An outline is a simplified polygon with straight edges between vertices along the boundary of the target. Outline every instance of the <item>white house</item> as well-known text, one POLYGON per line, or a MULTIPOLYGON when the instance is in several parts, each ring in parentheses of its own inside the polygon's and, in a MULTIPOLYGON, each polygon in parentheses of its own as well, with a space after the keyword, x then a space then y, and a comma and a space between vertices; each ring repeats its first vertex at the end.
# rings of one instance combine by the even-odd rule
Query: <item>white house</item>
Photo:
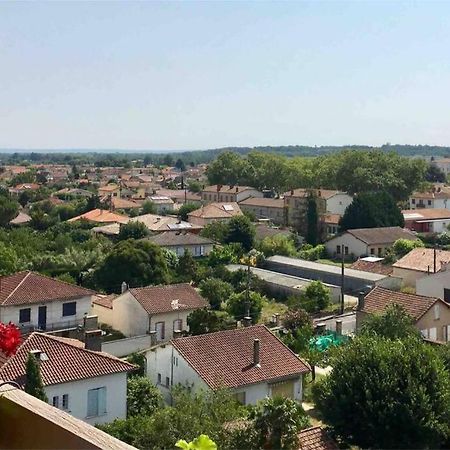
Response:
POLYGON ((195 391, 209 389, 229 388, 242 404, 254 404, 267 397, 281 396, 302 400, 302 376, 310 371, 308 366, 263 325, 257 325, 248 327, 174 339, 169 343, 153 347, 147 351, 147 375, 159 388, 168 402, 171 388, 178 384, 191 386, 195 391))
POLYGON ((150 333, 155 334, 156 343, 171 340, 174 331, 188 330, 187 321, 188 315, 196 309, 204 308, 209 305, 191 285, 183 283, 170 285, 152 286, 141 288, 133 288, 125 290, 121 295, 95 298, 93 302, 93 313, 97 315, 99 322, 107 324, 120 331, 127 337, 140 336, 150 333))
POLYGON ((92 296, 96 293, 91 290, 29 271, 25 271, 6 276, 0 277, 0 321, 4 323, 12 322, 20 328, 27 331, 31 329, 50 330, 74 327, 82 323, 84 317, 90 313, 92 296))
POLYGON ((174 252, 179 256, 183 256, 186 251, 190 252, 193 257, 200 257, 209 255, 213 248, 215 243, 212 240, 202 236, 184 231, 179 231, 175 232, 166 232, 147 238, 152 242, 158 245, 174 252))
POLYGON ((410 210, 431 208, 444 209, 450 209, 450 187, 442 185, 438 185, 433 187, 431 191, 423 192, 416 192, 412 193, 409 199, 409 206, 410 210))
POLYGON ((428 274, 416 280, 416 293, 420 295, 439 298, 442 299, 448 303, 450 303, 450 276, 449 263, 445 263, 440 266, 440 271, 433 273, 428 274))
POLYGON ((439 233, 449 230, 447 228, 450 224, 450 210, 443 208, 421 208, 423 209, 403 210, 402 213, 404 217, 405 227, 416 232, 425 233, 439 233))
POLYGON ((344 247, 344 255, 351 255, 355 257, 371 255, 382 256, 387 248, 391 246, 396 240, 400 239, 417 240, 417 236, 410 231, 397 227, 382 227, 376 228, 351 229, 328 240, 325 244, 327 252, 331 257, 342 255, 342 247, 344 247))
POLYGON ((231 203, 240 202, 250 197, 257 198, 263 198, 263 193, 252 187, 248 186, 226 185, 213 185, 205 187, 201 194, 201 198, 204 203, 213 202, 231 203))
POLYGON ((188 221, 192 224, 200 226, 205 226, 214 222, 228 222, 235 216, 243 214, 238 204, 234 202, 229 203, 210 203, 198 209, 188 213, 188 221))
POLYGON ((326 203, 326 212, 333 214, 337 214, 341 216, 343 215, 346 209, 353 201, 353 197, 345 192, 339 191, 321 189, 320 192, 321 196, 325 199, 326 203))
POLYGON ((85 349, 83 343, 77 340, 58 337, 34 332, 21 345, 14 356, 10 357, 0 369, 0 379, 14 381, 23 387, 26 380, 26 362, 30 352, 38 361, 46 395, 50 404, 67 412, 75 417, 93 425, 110 422, 117 418, 126 418, 127 386, 127 372, 134 370, 135 366, 105 353, 85 349))

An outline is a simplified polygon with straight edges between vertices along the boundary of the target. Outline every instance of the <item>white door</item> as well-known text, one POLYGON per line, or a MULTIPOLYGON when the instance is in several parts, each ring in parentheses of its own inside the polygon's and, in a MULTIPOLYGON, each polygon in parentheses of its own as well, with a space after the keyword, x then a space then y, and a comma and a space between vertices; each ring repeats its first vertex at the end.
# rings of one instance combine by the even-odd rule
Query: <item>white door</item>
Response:
POLYGON ((156 330, 156 338, 158 342, 164 340, 165 336, 164 329, 164 322, 157 322, 155 326, 156 330))

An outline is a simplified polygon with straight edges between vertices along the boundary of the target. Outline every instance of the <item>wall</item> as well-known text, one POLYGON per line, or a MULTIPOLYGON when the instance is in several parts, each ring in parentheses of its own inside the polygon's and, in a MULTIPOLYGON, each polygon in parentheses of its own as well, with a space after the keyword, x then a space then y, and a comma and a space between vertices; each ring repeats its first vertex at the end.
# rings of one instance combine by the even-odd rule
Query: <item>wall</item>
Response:
POLYGON ((52 325, 58 328, 62 328, 70 326, 75 326, 82 322, 84 316, 90 314, 91 308, 91 296, 87 296, 71 300, 45 302, 28 305, 5 306, 0 308, 0 318, 1 322, 6 323, 12 322, 20 328, 23 327, 38 326, 38 312, 39 306, 47 306, 47 329, 51 329, 52 325), (63 303, 68 303, 73 301, 77 303, 76 311, 76 315, 63 317, 62 314, 62 307, 63 303), (31 308, 31 315, 29 323, 19 324, 19 309, 31 308))
POLYGON ((150 335, 146 334, 147 335, 133 337, 111 341, 105 342, 102 343, 101 350, 102 351, 117 357, 124 357, 129 355, 134 352, 142 351, 151 347, 151 339, 150 335))
POLYGON ((202 245, 168 246, 163 246, 163 247, 175 252, 179 256, 183 256, 186 251, 190 252, 193 257, 208 256, 210 252, 211 252, 213 248, 213 244, 206 244, 202 245))
POLYGON ((327 212, 334 214, 344 215, 345 209, 353 202, 353 198, 347 194, 343 193, 339 193, 327 199, 326 206, 327 212))
POLYGON ((114 319, 113 315, 113 311, 111 308, 107 308, 97 304, 93 303, 91 311, 93 315, 97 315, 99 323, 106 324, 112 327, 113 327, 113 323, 114 319))
POLYGON ((450 271, 441 271, 434 274, 426 275, 416 280, 416 294, 422 295, 444 299, 444 288, 450 289, 450 271))
POLYGON ((352 256, 358 257, 363 255, 367 255, 368 251, 368 246, 363 242, 348 233, 343 234, 335 237, 326 242, 325 245, 328 255, 331 257, 340 256, 336 254, 337 246, 341 246, 344 245, 348 247, 349 255, 354 255, 352 256))
POLYGON ((113 328, 122 332, 126 337, 135 336, 140 336, 147 333, 149 318, 147 313, 144 309, 129 291, 128 291, 113 300, 113 328))
POLYGON ((241 210, 253 213, 257 219, 271 219, 272 222, 276 224, 283 225, 285 221, 284 217, 285 217, 284 211, 283 207, 279 208, 263 206, 257 206, 241 204, 240 205, 241 210))
MULTIPOLYGON (((392 275, 395 277, 398 277, 402 279, 402 285, 404 286, 415 287, 417 280, 425 276, 427 276, 426 272, 417 271, 408 269, 400 268, 394 266, 392 275)), ((433 266, 429 269, 433 271, 433 266)))
MULTIPOLYGON (((436 340, 444 342, 448 341, 447 327, 450 325, 450 307, 443 302, 438 302, 437 305, 439 305, 439 319, 435 319, 434 306, 431 307, 418 321, 416 325, 419 330, 429 330, 432 328, 436 328, 436 340), (444 332, 443 327, 447 328, 444 332)), ((430 334, 426 337, 432 338, 430 334)))
POLYGON ((118 373, 89 379, 55 385, 46 386, 45 390, 49 403, 52 404, 52 398, 57 395, 60 396, 60 404, 62 403, 62 394, 69 394, 69 408, 66 412, 92 425, 110 422, 117 418, 126 418, 126 397, 127 377, 126 373, 118 373), (106 386, 106 404, 107 414, 101 416, 88 418, 87 415, 87 404, 88 390, 106 386))
MULTIPOLYGON (((174 310, 174 311, 166 313, 157 314, 150 317, 150 322, 149 329, 152 331, 156 331, 156 322, 165 322, 165 336, 164 341, 170 341, 173 337, 173 322, 178 319, 182 320, 182 330, 188 330, 187 321, 188 315, 194 310, 174 310)), ((180 303, 182 303, 182 299, 180 299, 180 303)))

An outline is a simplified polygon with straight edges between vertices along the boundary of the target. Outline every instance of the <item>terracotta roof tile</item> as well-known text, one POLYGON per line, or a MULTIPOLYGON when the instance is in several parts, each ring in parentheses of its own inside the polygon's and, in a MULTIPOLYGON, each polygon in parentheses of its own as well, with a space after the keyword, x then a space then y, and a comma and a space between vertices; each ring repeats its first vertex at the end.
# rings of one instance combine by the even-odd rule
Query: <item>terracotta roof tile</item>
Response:
POLYGON ((417 236, 409 230, 396 226, 397 227, 360 228, 362 229, 350 229, 346 231, 356 238, 369 245, 380 244, 386 244, 393 243, 399 239, 418 240, 417 236))
POLYGON ((217 218, 230 218, 237 215, 242 215, 242 212, 237 202, 225 202, 223 203, 211 203, 189 213, 188 214, 189 217, 197 217, 214 219, 217 218))
POLYGON ((187 232, 164 232, 154 236, 147 238, 147 239, 156 244, 162 246, 170 246, 193 245, 211 245, 215 243, 211 239, 200 236, 199 235, 187 232))
POLYGON ((74 381, 134 370, 135 366, 105 353, 86 350, 79 341, 75 344, 73 339, 61 338, 41 333, 32 333, 19 348, 16 354, 10 358, 0 369, 0 379, 15 381, 23 386, 25 382, 25 368, 28 355, 32 350, 38 350, 45 353, 48 359, 39 361, 43 383, 46 386, 74 381))
POLYGON ((337 450, 338 446, 334 440, 332 440, 325 430, 318 426, 314 427, 303 430, 299 433, 299 450, 337 450))
POLYGON ((422 221, 437 220, 442 219, 442 220, 450 218, 450 210, 443 208, 420 208, 422 209, 406 210, 402 210, 403 218, 404 216, 405 221, 418 221, 418 222, 422 221))
POLYGON ((380 287, 376 287, 365 296, 364 306, 362 312, 372 314, 381 313, 389 306, 395 304, 403 307, 407 314, 411 316, 413 319, 418 320, 435 302, 440 300, 436 298, 394 291, 380 287))
POLYGON ((385 264, 381 261, 371 262, 363 259, 359 259, 354 263, 349 268, 357 270, 385 275, 389 275, 393 272, 393 268, 391 265, 385 264))
POLYGON ((83 214, 72 218, 67 221, 71 222, 84 219, 92 222, 101 223, 109 223, 113 222, 122 223, 128 223, 129 217, 106 210, 102 209, 94 209, 83 214))
POLYGON ((0 277, 0 304, 4 306, 11 305, 19 305, 46 302, 57 300, 67 300, 94 295, 95 291, 74 285, 39 274, 28 271, 24 271, 12 275, 0 277))
POLYGON ((111 309, 113 308, 113 300, 118 297, 118 294, 103 295, 99 294, 99 295, 94 296, 92 303, 111 309))
POLYGON ((249 198, 244 200, 240 202, 239 201, 239 205, 245 205, 250 206, 261 207, 278 208, 283 209, 284 207, 284 199, 267 198, 263 198, 251 197, 249 198))
POLYGON ((192 286, 186 283, 156 286, 152 286, 141 288, 131 288, 129 291, 142 306, 146 310, 148 314, 155 314, 167 312, 171 312, 175 310, 190 310, 207 307, 208 303, 192 286), (172 303, 177 301, 177 303, 172 303))
POLYGON ((263 324, 249 327, 211 333, 172 340, 173 345, 190 365, 212 389, 223 387, 230 388, 263 382, 273 381, 300 376, 301 374, 309 372, 308 366, 304 363, 272 333, 263 324), (253 364, 253 349, 254 339, 260 339, 260 362, 259 367, 253 364))
MULTIPOLYGON (((393 264, 393 268, 399 268, 413 270, 423 272, 429 272, 433 273, 434 269, 434 249, 426 248, 415 248, 408 253, 393 264)), ((450 251, 440 250, 436 250, 436 271, 440 271, 443 265, 450 262, 450 251)))
POLYGON ((210 186, 206 186, 203 190, 203 192, 212 192, 217 193, 215 192, 226 193, 239 193, 248 190, 255 190, 257 189, 249 186, 227 185, 212 185, 210 186))

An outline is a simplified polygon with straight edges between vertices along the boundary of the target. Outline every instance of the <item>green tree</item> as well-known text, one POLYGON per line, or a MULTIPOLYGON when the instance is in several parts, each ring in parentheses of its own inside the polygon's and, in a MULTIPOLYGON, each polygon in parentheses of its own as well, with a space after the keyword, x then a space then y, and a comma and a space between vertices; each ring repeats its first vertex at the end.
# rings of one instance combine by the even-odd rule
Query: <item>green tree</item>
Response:
POLYGON ((0 276, 9 275, 19 270, 21 266, 19 259, 15 250, 13 246, 6 244, 0 241, 0 276))
POLYGON ((178 213, 178 217, 182 220, 187 221, 188 219, 188 215, 189 213, 198 209, 198 206, 192 203, 186 203, 179 208, 178 213))
POLYGON ((375 192, 373 193, 362 193, 357 195, 352 202, 346 209, 344 214, 339 223, 340 228, 343 232, 348 229, 369 228, 397 226, 404 227, 404 219, 400 209, 397 205, 392 196, 385 192, 375 192))
POLYGON ((126 224, 121 225, 120 229, 119 236, 118 235, 119 240, 136 239, 141 239, 149 235, 149 231, 147 227, 144 223, 137 221, 133 221, 126 224))
POLYGON ((184 450, 217 450, 217 446, 214 441, 213 441, 206 435, 202 434, 197 438, 190 442, 183 440, 179 440, 175 445, 175 446, 184 450))
POLYGON ((134 364, 139 368, 132 372, 128 375, 129 379, 136 377, 141 377, 145 376, 146 372, 146 365, 147 361, 144 353, 132 352, 126 359, 129 363, 134 364))
POLYGON ((205 237, 209 238, 217 242, 225 243, 225 239, 228 233, 228 224, 223 222, 217 221, 206 225, 202 230, 200 234, 205 237))
POLYGON ((179 257, 178 261, 177 272, 179 280, 189 282, 195 279, 198 266, 197 262, 195 260, 190 251, 185 249, 185 251, 183 255, 179 257))
POLYGON ((108 292, 120 292, 122 280, 132 287, 141 286, 145 286, 153 284, 165 284, 168 280, 168 270, 166 261, 162 252, 161 248, 150 242, 145 240, 138 241, 132 240, 118 242, 96 270, 95 276, 98 286, 108 292))
POLYGON ((320 311, 326 308, 330 304, 331 300, 331 293, 329 288, 325 286, 322 282, 317 280, 318 281, 311 281, 308 285, 304 292, 303 297, 306 301, 313 305, 313 310, 320 311))
POLYGON ((227 301, 227 311, 237 320, 241 320, 249 314, 253 323, 257 323, 260 319, 263 306, 267 302, 267 298, 257 292, 249 291, 248 296, 246 291, 242 291, 244 292, 232 294, 227 301))
POLYGON ((233 263, 237 263, 239 259, 242 255, 242 248, 239 244, 235 245, 230 243, 229 245, 219 246, 214 247, 208 256, 209 265, 213 267, 216 266, 233 263))
POLYGON ((207 172, 208 180, 210 184, 228 184, 233 185, 238 184, 245 179, 249 170, 249 165, 246 160, 242 158, 237 154, 233 152, 224 152, 217 157, 212 163, 208 165, 207 172))
POLYGON ((142 205, 142 213, 145 214, 157 214, 157 209, 156 204, 149 200, 145 201, 144 201, 142 205))
POLYGON ((293 239, 285 235, 280 234, 272 237, 266 237, 260 242, 258 246, 258 250, 262 252, 264 256, 269 257, 274 255, 291 256, 295 256, 297 253, 293 239))
POLYGON ((192 335, 197 335, 228 329, 233 325, 230 317, 225 312, 212 311, 203 307, 202 309, 198 309, 189 314, 187 321, 189 328, 189 333, 192 335))
POLYGON ((128 380, 127 387, 127 413, 129 417, 134 416, 147 415, 151 415, 163 406, 163 398, 161 393, 157 387, 145 376, 141 376, 137 377, 133 377, 128 380))
POLYGON ((254 426, 259 434, 259 448, 265 448, 289 450, 297 450, 299 447, 298 436, 300 431, 309 426, 309 419, 302 407, 301 404, 289 398, 276 397, 274 398, 267 398, 260 403, 251 415, 254 421, 254 426))
POLYGON ((199 193, 203 190, 203 186, 199 181, 193 180, 188 183, 188 190, 193 193, 199 193))
POLYGON ((48 400, 45 392, 40 370, 39 363, 34 355, 30 353, 27 358, 26 365, 25 392, 45 402, 49 401, 48 400))
POLYGON ((221 307, 222 302, 226 302, 233 292, 234 292, 233 287, 230 283, 217 278, 208 278, 208 279, 201 281, 199 285, 201 295, 209 301, 211 308, 218 311, 221 307))
POLYGON ((425 180, 432 183, 445 183, 446 181, 446 176, 444 172, 434 163, 430 163, 427 167, 425 175, 425 180))
POLYGON ((19 211, 19 204, 8 197, 4 196, 0 196, 0 226, 4 227, 8 225, 10 221, 18 215, 19 211))
POLYGON ((176 162, 175 163, 175 167, 179 169, 181 171, 185 171, 186 169, 186 168, 185 164, 181 158, 178 158, 176 162))
POLYGON ((415 248, 420 247, 424 247, 423 241, 419 240, 418 240, 399 239, 395 241, 393 245, 393 249, 397 257, 401 257, 406 255, 407 254, 412 250, 415 248))
POLYGON ((243 215, 235 216, 228 222, 228 231, 225 237, 225 243, 240 243, 245 251, 249 251, 253 246, 255 234, 255 227, 247 217, 243 215))
POLYGON ((308 313, 303 309, 299 308, 297 309, 291 309, 287 311, 284 315, 282 319, 283 324, 286 329, 292 331, 306 326, 312 328, 312 321, 308 313))
POLYGON ((325 420, 332 428, 335 434, 349 444, 365 448, 437 448, 450 434, 450 378, 442 361, 433 348, 417 340, 392 340, 374 337, 359 337, 338 351, 333 361, 333 372, 314 386, 313 392, 316 405, 325 420))
POLYGON ((317 205, 316 200, 311 193, 308 198, 307 207, 307 227, 306 240, 309 245, 315 246, 318 244, 319 236, 318 228, 319 224, 319 218, 317 210, 317 205))

